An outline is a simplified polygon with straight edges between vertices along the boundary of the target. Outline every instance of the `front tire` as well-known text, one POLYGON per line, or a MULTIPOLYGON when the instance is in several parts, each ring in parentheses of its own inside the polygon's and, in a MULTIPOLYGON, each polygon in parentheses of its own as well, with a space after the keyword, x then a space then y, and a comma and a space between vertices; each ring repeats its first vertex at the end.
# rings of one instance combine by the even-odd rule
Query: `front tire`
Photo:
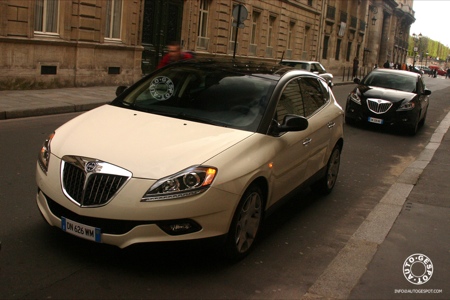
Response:
POLYGON ((236 209, 227 237, 225 247, 225 255, 232 260, 239 260, 246 256, 252 249, 261 226, 263 216, 264 198, 261 188, 257 185, 253 184, 244 193, 236 209))
POLYGON ((330 194, 333 189, 337 180, 340 164, 340 159, 341 149, 337 144, 333 150, 328 161, 325 175, 311 186, 311 188, 314 192, 322 194, 330 194))

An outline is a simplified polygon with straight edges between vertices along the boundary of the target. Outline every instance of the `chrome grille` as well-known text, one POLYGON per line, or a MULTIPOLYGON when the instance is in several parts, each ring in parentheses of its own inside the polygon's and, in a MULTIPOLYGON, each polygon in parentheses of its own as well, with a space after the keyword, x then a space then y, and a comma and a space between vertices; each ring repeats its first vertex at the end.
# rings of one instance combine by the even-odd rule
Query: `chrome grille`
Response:
POLYGON ((70 156, 64 156, 62 166, 62 175, 63 191, 68 198, 72 201, 83 207, 87 206, 94 207, 104 205, 114 197, 121 188, 131 177, 131 173, 123 169, 104 162, 92 159, 70 156))
POLYGON ((367 103, 369 110, 377 114, 379 114, 386 113, 392 106, 393 105, 392 102, 384 100, 378 99, 367 99, 367 103))

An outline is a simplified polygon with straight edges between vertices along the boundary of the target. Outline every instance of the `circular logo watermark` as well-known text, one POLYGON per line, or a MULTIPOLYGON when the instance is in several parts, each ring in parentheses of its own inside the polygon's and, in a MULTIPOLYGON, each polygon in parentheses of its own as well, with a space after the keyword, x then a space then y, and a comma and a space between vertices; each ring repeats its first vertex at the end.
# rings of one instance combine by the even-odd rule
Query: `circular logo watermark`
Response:
POLYGON ((170 78, 163 76, 158 76, 151 81, 149 88, 149 90, 151 94, 155 99, 159 101, 163 101, 168 99, 173 95, 174 91, 174 85, 170 78))
POLYGON ((406 279, 411 283, 416 285, 420 285, 425 283, 430 280, 433 273, 433 265, 431 260, 424 254, 417 253, 409 256, 405 261, 403 265, 403 273, 406 279))

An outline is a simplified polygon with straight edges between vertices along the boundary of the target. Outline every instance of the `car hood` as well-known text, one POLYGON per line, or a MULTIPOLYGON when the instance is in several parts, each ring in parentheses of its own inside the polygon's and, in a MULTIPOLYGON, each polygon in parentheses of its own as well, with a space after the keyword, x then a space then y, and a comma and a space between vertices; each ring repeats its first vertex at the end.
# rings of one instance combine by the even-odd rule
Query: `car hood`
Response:
POLYGON ((106 105, 79 116, 57 129, 51 145, 51 153, 61 158, 65 155, 72 155, 92 158, 107 162, 126 169, 133 173, 133 177, 153 179, 158 179, 175 173, 193 165, 201 164, 221 152, 252 135, 252 132, 238 130, 167 117, 106 105))
POLYGON ((394 103, 399 102, 406 100, 408 101, 413 99, 417 94, 402 91, 383 88, 375 87, 370 87, 361 85, 357 87, 357 91, 365 98, 370 98, 381 99, 390 101, 394 103))

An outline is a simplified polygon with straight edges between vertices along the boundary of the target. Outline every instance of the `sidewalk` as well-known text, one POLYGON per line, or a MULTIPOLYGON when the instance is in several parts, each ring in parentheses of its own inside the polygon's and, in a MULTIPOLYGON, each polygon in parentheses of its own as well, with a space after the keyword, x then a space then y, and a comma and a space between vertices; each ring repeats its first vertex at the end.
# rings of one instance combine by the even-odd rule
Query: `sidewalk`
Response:
POLYGON ((102 105, 111 101, 115 98, 115 94, 116 86, 95 86, 97 87, 73 88, 47 89, 39 90, 10 90, 0 91, 0 120, 55 114, 75 112, 86 111, 102 105))

